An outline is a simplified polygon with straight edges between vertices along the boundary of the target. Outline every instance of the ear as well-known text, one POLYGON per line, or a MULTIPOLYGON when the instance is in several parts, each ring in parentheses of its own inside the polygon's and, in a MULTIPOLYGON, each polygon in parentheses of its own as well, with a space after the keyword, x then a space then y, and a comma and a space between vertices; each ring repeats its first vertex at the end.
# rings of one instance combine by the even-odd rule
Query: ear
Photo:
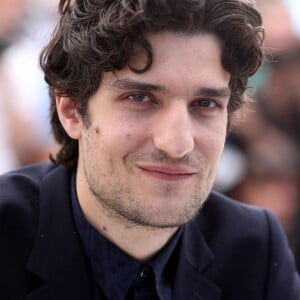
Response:
POLYGON ((71 98, 67 97, 56 96, 56 106, 59 119, 62 125, 69 136, 73 139, 78 139, 81 137, 82 127, 83 127, 82 120, 78 113, 76 108, 75 103, 71 98))

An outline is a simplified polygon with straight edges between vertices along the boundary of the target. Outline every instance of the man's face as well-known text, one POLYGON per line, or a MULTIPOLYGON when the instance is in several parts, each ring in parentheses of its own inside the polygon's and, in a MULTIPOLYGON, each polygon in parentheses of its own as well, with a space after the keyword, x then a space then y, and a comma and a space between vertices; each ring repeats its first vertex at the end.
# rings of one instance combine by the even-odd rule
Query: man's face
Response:
MULTIPOLYGON (((136 224, 154 227, 169 227, 178 226, 187 222, 195 216, 208 196, 214 180, 217 166, 225 140, 227 124, 227 107, 230 95, 228 85, 230 76, 221 66, 221 47, 219 41, 213 35, 203 34, 189 36, 168 32, 147 36, 153 50, 153 64, 149 70, 140 74, 132 72, 128 67, 113 73, 105 73, 100 87, 90 100, 88 110, 89 124, 82 125, 81 135, 79 139, 79 151, 78 178, 84 178, 80 184, 85 186, 89 198, 96 202, 98 206, 112 217, 124 220, 132 225, 136 224)), ((137 67, 145 62, 144 53, 137 53, 130 63, 137 67)))

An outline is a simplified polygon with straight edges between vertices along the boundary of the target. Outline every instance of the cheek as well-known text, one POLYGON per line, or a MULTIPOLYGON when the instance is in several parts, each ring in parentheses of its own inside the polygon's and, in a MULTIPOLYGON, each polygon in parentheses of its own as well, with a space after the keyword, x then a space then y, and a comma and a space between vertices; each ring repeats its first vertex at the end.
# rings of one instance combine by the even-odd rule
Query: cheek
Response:
POLYGON ((219 160, 220 157, 223 151, 225 141, 226 137, 226 131, 225 124, 223 127, 217 128, 212 129, 212 128, 207 129, 202 128, 198 130, 199 134, 197 135, 197 139, 198 151, 202 152, 210 161, 219 160))
POLYGON ((224 117, 224 122, 220 122, 220 124, 216 131, 214 131, 211 135, 211 139, 212 139, 209 144, 211 145, 212 149, 212 151, 214 151, 218 157, 219 159, 223 151, 226 138, 227 134, 227 118, 225 119, 224 117))
POLYGON ((123 159, 126 155, 142 145, 146 139, 146 131, 144 127, 124 121, 119 120, 110 124, 107 123, 103 126, 99 125, 95 125, 92 130, 93 138, 93 142, 94 146, 101 155, 111 159, 116 160, 123 159))
POLYGON ((149 124, 147 124, 146 120, 141 118, 141 116, 133 114, 127 114, 125 113, 120 115, 116 115, 116 119, 112 122, 106 126, 106 124, 102 130, 104 132, 102 133, 106 140, 115 145, 119 148, 134 146, 136 146, 144 141, 147 137, 147 133, 149 130, 149 124))
POLYGON ((207 141, 207 154, 210 161, 215 164, 218 165, 220 159, 223 151, 225 140, 225 138, 220 137, 216 138, 212 138, 211 139, 207 141))

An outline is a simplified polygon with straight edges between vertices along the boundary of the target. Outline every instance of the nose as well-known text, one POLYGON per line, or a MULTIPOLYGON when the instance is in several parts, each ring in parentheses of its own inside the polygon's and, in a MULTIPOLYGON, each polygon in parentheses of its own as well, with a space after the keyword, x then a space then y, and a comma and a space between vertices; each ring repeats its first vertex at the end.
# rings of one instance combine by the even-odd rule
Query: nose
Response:
POLYGON ((183 103, 174 103, 171 107, 163 109, 159 114, 157 119, 156 119, 154 128, 152 134, 153 143, 156 148, 163 151, 173 158, 181 158, 194 149, 194 138, 192 124, 192 120, 187 108, 183 103))

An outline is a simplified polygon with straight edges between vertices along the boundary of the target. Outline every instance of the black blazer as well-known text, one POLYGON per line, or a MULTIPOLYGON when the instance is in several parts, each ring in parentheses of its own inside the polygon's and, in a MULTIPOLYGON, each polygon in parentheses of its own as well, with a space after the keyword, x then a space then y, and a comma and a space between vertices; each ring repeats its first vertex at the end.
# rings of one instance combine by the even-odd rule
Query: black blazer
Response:
MULTIPOLYGON (((70 195, 70 173, 63 167, 57 167, 47 163, 18 170, 0 177, 0 300, 92 300, 89 272, 72 215, 70 195)), ((217 193, 212 193, 196 220, 185 226, 181 243, 179 259, 176 266, 175 281, 173 291, 173 299, 224 300, 300 300, 300 284, 295 268, 293 258, 282 230, 277 221, 268 211, 250 207, 231 200, 217 193)))

